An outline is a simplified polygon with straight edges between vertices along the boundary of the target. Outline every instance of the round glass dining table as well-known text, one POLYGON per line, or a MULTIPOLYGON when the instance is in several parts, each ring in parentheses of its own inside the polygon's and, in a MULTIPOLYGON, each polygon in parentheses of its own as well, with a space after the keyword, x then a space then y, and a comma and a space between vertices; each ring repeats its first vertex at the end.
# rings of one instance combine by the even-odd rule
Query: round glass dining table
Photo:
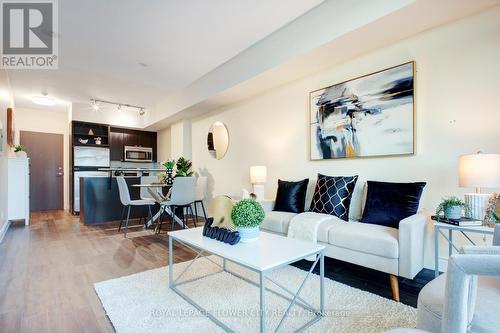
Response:
MULTIPOLYGON (((147 184, 133 184, 132 187, 146 188, 152 197, 156 202, 160 204, 163 202, 167 201, 170 195, 170 190, 173 185, 168 185, 164 183, 151 183, 147 184), (157 189, 167 189, 167 193, 161 192, 157 189)), ((145 226, 150 227, 160 218, 161 214, 161 209, 148 221, 145 226)), ((181 226, 183 226, 182 220, 174 214, 173 215, 175 221, 181 226)), ((169 207, 166 205, 165 210, 168 214, 172 213, 169 207)), ((159 232, 158 227, 159 224, 157 222, 157 226, 154 231, 157 233, 159 232)))

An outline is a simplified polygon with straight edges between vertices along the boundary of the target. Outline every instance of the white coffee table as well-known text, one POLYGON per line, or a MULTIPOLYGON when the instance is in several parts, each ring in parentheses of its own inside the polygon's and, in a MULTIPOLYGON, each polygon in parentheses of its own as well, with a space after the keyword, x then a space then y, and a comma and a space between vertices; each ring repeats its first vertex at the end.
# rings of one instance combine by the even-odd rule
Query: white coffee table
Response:
POLYGON ((258 240, 250 243, 239 243, 234 246, 202 236, 203 227, 169 232, 169 287, 179 295, 227 332, 235 332, 226 325, 216 318, 176 287, 183 284, 190 283, 211 275, 226 272, 253 284, 258 286, 260 290, 260 299, 259 312, 261 333, 265 333, 265 285, 266 279, 286 292, 287 296, 270 289, 266 289, 290 301, 287 311, 281 319, 274 332, 279 330, 293 305, 296 304, 310 311, 316 316, 297 331, 301 331, 310 326, 322 318, 324 313, 324 246, 308 242, 288 238, 261 231, 258 240), (276 281, 265 275, 271 271, 314 255, 318 255, 303 281, 295 293, 276 281), (320 287, 318 291, 320 299, 320 309, 316 309, 299 296, 318 261, 320 265, 320 287), (175 240, 197 253, 195 259, 174 279, 173 245, 175 240), (196 260, 203 257, 221 268, 221 270, 205 276, 180 282, 177 282, 196 260), (227 260, 260 274, 258 284, 228 269, 226 264, 227 260), (204 254, 220 256, 223 260, 222 266, 204 254))

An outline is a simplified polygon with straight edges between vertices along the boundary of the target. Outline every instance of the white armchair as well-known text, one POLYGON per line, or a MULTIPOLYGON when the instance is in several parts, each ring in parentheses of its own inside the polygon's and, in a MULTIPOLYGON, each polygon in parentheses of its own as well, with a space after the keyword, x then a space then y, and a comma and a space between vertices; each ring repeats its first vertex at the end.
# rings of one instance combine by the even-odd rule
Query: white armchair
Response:
POLYGON ((467 246, 462 249, 461 254, 451 256, 448 261, 447 273, 440 276, 425 286, 419 295, 418 308, 417 329, 399 329, 388 331, 392 333, 439 332, 446 333, 487 332, 496 332, 500 326, 500 270, 500 225, 496 225, 493 246, 480 247, 476 246, 467 246))

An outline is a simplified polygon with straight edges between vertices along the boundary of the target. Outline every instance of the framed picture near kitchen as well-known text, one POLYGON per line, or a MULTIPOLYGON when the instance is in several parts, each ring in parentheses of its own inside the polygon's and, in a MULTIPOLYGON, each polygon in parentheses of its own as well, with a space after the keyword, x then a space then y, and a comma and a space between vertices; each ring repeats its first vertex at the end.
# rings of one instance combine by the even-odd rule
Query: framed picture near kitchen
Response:
POLYGON ((7 111, 7 144, 10 146, 14 146, 15 142, 15 130, 13 109, 8 107, 7 111))
POLYGON ((410 155, 414 153, 414 83, 415 63, 412 61, 311 92, 309 97, 310 159, 315 160, 353 158, 402 155, 410 155))

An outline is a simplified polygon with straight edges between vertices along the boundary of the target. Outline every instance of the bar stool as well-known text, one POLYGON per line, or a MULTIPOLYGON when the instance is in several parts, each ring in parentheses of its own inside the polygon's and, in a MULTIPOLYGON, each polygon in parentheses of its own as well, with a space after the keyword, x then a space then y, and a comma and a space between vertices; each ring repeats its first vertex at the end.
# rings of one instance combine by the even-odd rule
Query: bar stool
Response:
MULTIPOLYGON (((172 223, 172 230, 174 229, 175 217, 175 212, 176 208, 182 208, 183 210, 182 223, 183 221, 183 228, 186 228, 186 217, 185 210, 187 210, 191 215, 193 217, 192 203, 196 200, 196 177, 175 177, 173 183, 169 200, 164 201, 160 203, 161 207, 161 213, 163 213, 167 206, 170 210, 172 223)), ((158 229, 158 233, 161 229, 162 223, 160 218, 160 224, 158 229)), ((194 223, 196 227, 196 222, 194 218, 194 223)))
POLYGON ((118 230, 120 233, 123 222, 125 212, 127 209, 127 215, 125 225, 125 230, 124 237, 127 238, 128 226, 130 211, 132 206, 136 207, 141 206, 148 206, 148 218, 150 219, 152 218, 151 207, 156 203, 153 199, 149 199, 131 200, 129 191, 128 186, 124 177, 122 176, 116 177, 119 191, 120 200, 123 206, 121 219, 120 224, 118 230))

